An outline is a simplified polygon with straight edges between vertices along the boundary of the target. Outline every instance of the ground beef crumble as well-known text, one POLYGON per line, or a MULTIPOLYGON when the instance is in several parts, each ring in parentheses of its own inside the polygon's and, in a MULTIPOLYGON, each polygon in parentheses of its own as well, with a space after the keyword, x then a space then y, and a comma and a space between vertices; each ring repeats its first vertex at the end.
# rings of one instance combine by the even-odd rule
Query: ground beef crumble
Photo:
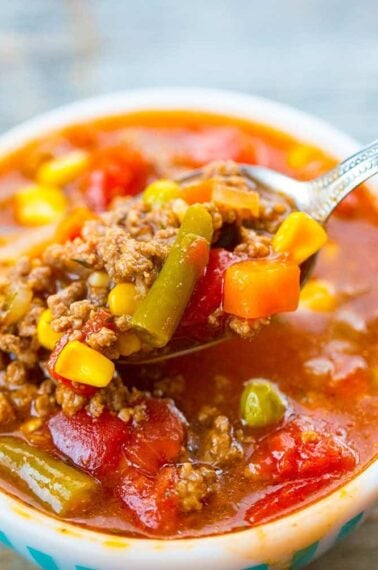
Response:
POLYGON ((184 512, 198 511, 202 510, 206 498, 214 492, 216 485, 217 476, 215 470, 209 466, 201 465, 193 465, 192 463, 186 462, 179 467, 178 474, 178 481, 176 485, 176 491, 179 497, 181 510, 184 512))
POLYGON ((4 392, 0 392, 0 423, 5 425, 11 422, 16 419, 16 414, 13 406, 6 394, 4 392))
POLYGON ((205 435, 200 452, 200 459, 205 462, 220 466, 225 463, 229 463, 235 460, 240 459, 243 455, 243 451, 242 447, 234 435, 234 431, 230 421, 226 415, 219 415, 215 417, 205 435))

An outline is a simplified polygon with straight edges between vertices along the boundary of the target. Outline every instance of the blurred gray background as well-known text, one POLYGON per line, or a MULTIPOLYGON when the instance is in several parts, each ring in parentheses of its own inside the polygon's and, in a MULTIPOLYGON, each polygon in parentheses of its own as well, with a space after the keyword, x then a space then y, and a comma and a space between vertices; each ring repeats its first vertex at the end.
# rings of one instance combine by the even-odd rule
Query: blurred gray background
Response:
MULTIPOLYGON (((181 0, 0 0, 0 132, 36 114, 67 102, 97 94, 139 87, 176 85, 226 88, 266 96, 295 106, 319 116, 364 142, 374 139, 378 134, 378 0, 192 0, 185 2, 181 0)), ((311 566, 312 570, 374 570, 378 565, 378 514, 377 510, 362 529, 329 554, 311 566)), ((1 570, 25 570, 31 567, 13 554, 0 550, 0 566, 1 570)))
POLYGON ((67 102, 94 94, 139 87, 166 85, 194 85, 235 89, 273 98, 296 106, 320 116, 365 142, 377 136, 378 90, 378 0, 198 0, 10 0, 0 0, 0 130, 5 129, 37 113, 67 102))

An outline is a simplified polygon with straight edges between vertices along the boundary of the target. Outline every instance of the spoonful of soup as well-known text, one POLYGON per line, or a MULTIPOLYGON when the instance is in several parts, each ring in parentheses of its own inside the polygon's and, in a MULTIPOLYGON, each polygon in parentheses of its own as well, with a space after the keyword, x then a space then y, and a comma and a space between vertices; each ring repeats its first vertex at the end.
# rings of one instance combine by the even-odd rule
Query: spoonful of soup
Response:
POLYGON ((151 350, 138 352, 130 358, 131 362, 152 362, 198 350, 219 342, 234 334, 250 338, 275 315, 297 309, 300 288, 310 276, 315 263, 317 253, 327 240, 324 226, 335 207, 358 185, 378 172, 378 142, 374 142, 346 160, 324 175, 308 182, 300 182, 266 168, 232 163, 214 164, 187 174, 177 182, 163 180, 151 184, 144 193, 143 200, 153 208, 173 200, 176 211, 182 214, 182 223, 167 259, 151 288, 135 310, 130 325, 150 345, 151 350))

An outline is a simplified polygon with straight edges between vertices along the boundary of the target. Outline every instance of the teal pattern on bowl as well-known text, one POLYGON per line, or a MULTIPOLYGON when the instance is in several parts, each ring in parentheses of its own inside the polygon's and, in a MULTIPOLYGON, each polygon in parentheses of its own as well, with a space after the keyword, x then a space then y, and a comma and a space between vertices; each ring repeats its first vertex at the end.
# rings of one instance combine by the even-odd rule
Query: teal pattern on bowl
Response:
MULTIPOLYGON (((325 536, 321 541, 317 541, 302 549, 294 553, 290 567, 290 570, 299 570, 306 567, 310 563, 315 560, 318 549, 322 541, 328 539, 325 536)), ((26 546, 28 552, 33 562, 39 567, 44 570, 66 570, 67 566, 59 566, 59 562, 55 560, 51 554, 48 554, 30 546, 26 546)), ((346 522, 339 530, 333 541, 333 544, 345 538, 360 525, 364 517, 363 511, 346 522)), ((260 564, 252 566, 246 567, 240 570, 274 570, 275 567, 268 564, 260 564)), ((0 542, 6 547, 17 551, 12 544, 10 540, 4 532, 0 530, 0 542)), ((72 566, 72 570, 98 570, 94 568, 90 568, 77 564, 72 566)), ((21 551, 17 553, 24 555, 21 551)), ((107 570, 113 570, 110 568, 107 570)))

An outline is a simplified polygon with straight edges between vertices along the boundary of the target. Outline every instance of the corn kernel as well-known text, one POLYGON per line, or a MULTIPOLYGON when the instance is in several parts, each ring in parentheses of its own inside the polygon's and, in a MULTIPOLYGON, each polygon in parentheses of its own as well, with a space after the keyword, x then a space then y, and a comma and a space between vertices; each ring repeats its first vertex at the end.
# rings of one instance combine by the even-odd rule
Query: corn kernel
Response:
POLYGON ((27 435, 41 428, 44 422, 41 418, 33 418, 23 423, 20 427, 21 430, 24 435, 27 435))
POLYGON ((127 332, 120 335, 118 341, 118 345, 119 351, 121 356, 128 356, 140 350, 142 345, 141 341, 135 333, 127 332))
POLYGON ((87 152, 80 150, 76 150, 70 152, 65 155, 48 161, 41 165, 37 173, 37 179, 41 184, 63 186, 74 180, 78 176, 84 172, 88 164, 89 156, 87 152))
POLYGON ((182 196, 182 192, 181 188, 178 183, 168 179, 161 179, 154 182, 147 186, 143 193, 143 201, 150 205, 160 205, 164 203, 181 197, 182 196))
POLYGON ((110 279, 109 275, 105 272, 101 271, 96 271, 92 273, 91 273, 88 278, 88 282, 91 287, 98 288, 106 288, 108 287, 110 283, 110 279))
POLYGON ((131 283, 122 283, 115 286, 110 292, 108 298, 108 302, 110 310, 112 314, 117 316, 126 315, 133 315, 137 307, 138 303, 138 298, 135 285, 131 283))
POLYGON ((334 289, 330 283, 324 280, 319 280, 315 279, 308 282, 303 288, 300 295, 300 307, 320 312, 326 312, 333 311, 337 305, 337 298, 334 289))
POLYGON ((298 264, 300 264, 320 249, 327 242, 327 235, 322 226, 307 214, 303 212, 292 212, 282 223, 274 237, 272 243, 273 249, 277 252, 290 254, 294 261, 298 264))
POLYGON ((24 284, 18 284, 17 286, 11 283, 3 299, 3 304, 2 308, 5 313, 6 311, 5 322, 6 325, 10 325, 19 321, 26 313, 29 310, 33 295, 32 292, 28 286, 24 284))
POLYGON ((189 206, 188 205, 183 199, 179 198, 172 202, 172 210, 176 215, 178 218, 181 223, 187 210, 189 206))
POLYGON ((107 386, 110 382, 113 376, 115 367, 113 362, 99 352, 80 342, 75 340, 67 343, 59 354, 55 364, 55 372, 65 378, 77 382, 101 388, 107 386))
POLYGON ((52 351, 59 340, 63 334, 57 332, 53 330, 51 325, 52 315, 50 310, 46 309, 41 315, 38 321, 37 326, 37 334, 40 345, 52 351))
POLYGON ((63 215, 67 207, 67 200, 63 192, 59 188, 52 186, 32 185, 19 190, 15 195, 15 213, 18 223, 29 226, 37 226, 51 223, 56 221, 57 217, 63 215))
POLYGON ((318 153, 317 149, 311 146, 302 144, 299 144, 292 147, 288 152, 287 158, 287 162, 289 167, 295 169, 300 169, 306 167, 309 163, 315 159, 318 153))

